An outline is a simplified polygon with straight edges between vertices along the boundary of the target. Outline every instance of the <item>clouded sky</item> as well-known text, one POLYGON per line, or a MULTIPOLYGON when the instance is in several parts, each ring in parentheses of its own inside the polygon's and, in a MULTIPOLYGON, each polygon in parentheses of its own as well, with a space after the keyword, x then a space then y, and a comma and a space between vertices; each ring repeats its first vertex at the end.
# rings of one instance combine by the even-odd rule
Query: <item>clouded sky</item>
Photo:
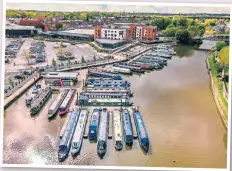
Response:
POLYGON ((183 7, 172 6, 174 7, 168 6, 156 6, 152 5, 146 6, 134 5, 130 5, 102 4, 96 4, 98 5, 90 4, 59 4, 52 4, 48 3, 44 4, 34 3, 7 3, 6 6, 7 9, 11 9, 32 10, 53 11, 90 11, 111 12, 123 12, 121 11, 130 12, 144 12, 165 13, 225 13, 230 13, 230 9, 225 7, 187 7, 181 6, 183 7))

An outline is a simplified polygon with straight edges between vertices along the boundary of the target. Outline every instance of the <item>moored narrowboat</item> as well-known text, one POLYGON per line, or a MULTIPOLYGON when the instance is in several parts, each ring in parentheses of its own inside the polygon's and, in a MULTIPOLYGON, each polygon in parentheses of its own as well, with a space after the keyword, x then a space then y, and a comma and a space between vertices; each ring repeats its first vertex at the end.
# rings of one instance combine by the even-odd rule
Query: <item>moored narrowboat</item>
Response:
POLYGON ((99 132, 97 144, 97 154, 101 157, 103 157, 105 155, 107 148, 107 139, 109 131, 109 113, 107 109, 105 108, 103 108, 101 115, 100 121, 99 132))
POLYGON ((99 127, 100 119, 100 110, 96 108, 95 108, 92 113, 91 117, 91 121, 89 126, 89 130, 88 134, 89 140, 97 140, 98 131, 99 127))
POLYGON ((80 151, 82 145, 84 132, 88 116, 88 110, 84 109, 83 108, 80 112, 79 117, 75 130, 72 140, 71 152, 72 156, 73 156, 77 155, 80 151))
POLYGON ((68 156, 70 150, 72 138, 74 133, 79 116, 80 111, 77 109, 73 109, 71 112, 71 114, 68 122, 63 135, 61 139, 60 138, 58 153, 58 160, 61 162, 65 160, 68 156))
POLYGON ((35 101, 34 100, 31 106, 30 111, 31 115, 34 115, 38 113, 43 107, 52 94, 52 89, 50 87, 46 87, 35 101))
POLYGON ((123 125, 124 139, 126 143, 126 144, 131 145, 133 144, 133 132, 131 119, 129 111, 126 109, 125 108, 122 112, 122 121, 123 125))
POLYGON ((68 93, 62 103, 59 108, 59 115, 64 115, 68 112, 69 108, 69 107, 74 96, 76 90, 74 89, 70 89, 68 92, 68 93))
POLYGON ((138 135, 138 138, 140 145, 145 152, 148 152, 149 148, 149 139, 147 131, 143 120, 142 115, 139 111, 137 107, 134 110, 133 108, 134 112, 133 114, 134 118, 136 127, 138 135))
POLYGON ((68 90, 66 90, 61 92, 60 92, 58 96, 55 100, 50 107, 48 111, 48 119, 52 118, 57 112, 61 104, 65 98, 68 92, 68 90))
POLYGON ((113 132, 114 146, 116 150, 121 150, 123 146, 122 139, 123 139, 122 130, 121 118, 121 114, 120 110, 116 109, 115 110, 114 109, 112 113, 113 117, 113 121, 112 119, 113 125, 113 132))

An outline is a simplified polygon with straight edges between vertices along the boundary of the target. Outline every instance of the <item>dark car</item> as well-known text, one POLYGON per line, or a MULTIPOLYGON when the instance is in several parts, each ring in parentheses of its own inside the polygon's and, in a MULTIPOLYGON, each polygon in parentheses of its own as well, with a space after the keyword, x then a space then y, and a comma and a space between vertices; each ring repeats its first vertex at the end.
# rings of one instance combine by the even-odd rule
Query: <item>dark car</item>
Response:
POLYGON ((32 72, 30 71, 23 71, 23 74, 26 75, 32 75, 32 72))
POLYGON ((13 77, 16 79, 23 79, 25 77, 22 75, 18 74, 13 77))

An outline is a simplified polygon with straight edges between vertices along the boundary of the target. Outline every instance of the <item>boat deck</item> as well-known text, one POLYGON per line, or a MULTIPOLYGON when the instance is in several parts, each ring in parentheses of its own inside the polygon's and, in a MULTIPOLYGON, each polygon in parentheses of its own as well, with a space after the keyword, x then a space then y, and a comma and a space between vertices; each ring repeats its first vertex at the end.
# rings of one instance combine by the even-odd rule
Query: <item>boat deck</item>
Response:
POLYGON ((131 110, 129 110, 131 119, 132 127, 133 134, 133 138, 136 139, 138 138, 138 136, 135 123, 133 115, 133 111, 131 110))
POLYGON ((92 113, 89 113, 87 120, 87 121, 84 134, 84 138, 88 138, 89 127, 91 123, 91 119, 92 115, 91 117, 92 113))
POLYGON ((108 129, 109 127, 108 139, 112 139, 113 131, 112 119, 113 117, 112 116, 112 112, 109 112, 109 125, 108 129))
POLYGON ((65 129, 67 126, 68 122, 70 118, 70 113, 71 112, 67 113, 67 118, 66 116, 65 121, 62 127, 60 134, 60 140, 62 138, 65 131, 65 129))

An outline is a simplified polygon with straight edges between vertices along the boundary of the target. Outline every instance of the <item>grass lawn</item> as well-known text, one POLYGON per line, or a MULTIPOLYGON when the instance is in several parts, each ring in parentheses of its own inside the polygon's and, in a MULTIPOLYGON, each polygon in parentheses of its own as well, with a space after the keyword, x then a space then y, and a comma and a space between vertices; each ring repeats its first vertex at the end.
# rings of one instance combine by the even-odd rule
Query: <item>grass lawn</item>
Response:
MULTIPOLYGON (((217 75, 217 66, 215 62, 214 61, 214 54, 213 54, 207 59, 209 59, 209 63, 214 83, 215 84, 219 94, 219 97, 218 97, 221 107, 226 118, 227 120, 228 118, 228 103, 226 99, 224 98, 223 93, 223 82, 219 79, 221 78, 217 77, 218 73, 217 75)), ((228 86, 228 83, 227 84, 228 86)))

